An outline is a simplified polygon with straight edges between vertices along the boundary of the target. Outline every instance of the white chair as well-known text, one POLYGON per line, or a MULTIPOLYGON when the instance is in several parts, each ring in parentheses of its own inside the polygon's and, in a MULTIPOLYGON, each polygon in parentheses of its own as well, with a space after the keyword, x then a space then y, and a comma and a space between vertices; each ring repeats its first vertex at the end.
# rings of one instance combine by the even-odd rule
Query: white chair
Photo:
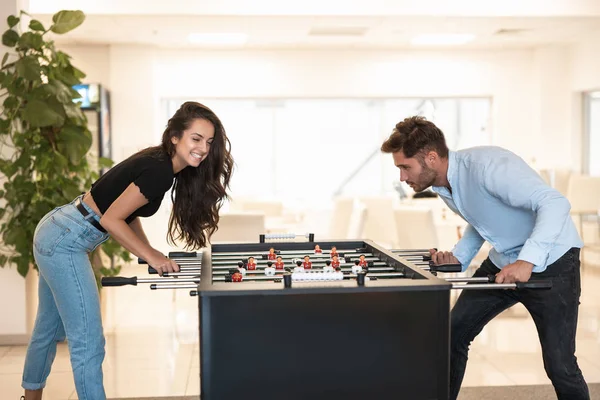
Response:
MULTIPOLYGON (((334 201, 334 207, 328 231, 328 235, 329 239, 349 239, 349 228, 352 215, 355 208, 355 200, 352 198, 336 198, 334 201)), ((357 235, 354 239, 358 237, 357 235)))
POLYGON ((558 169, 553 171, 552 187, 558 190, 563 195, 567 196, 569 191, 570 178, 572 174, 571 170, 563 169, 558 169))
POLYGON ((360 198, 360 202, 366 207, 366 217, 363 232, 361 238, 369 239, 384 247, 391 248, 396 247, 397 236, 395 222, 394 224, 393 198, 389 197, 367 197, 360 198))
POLYGON ((359 203, 353 209, 351 214, 349 218, 348 227, 345 238, 351 240, 360 239, 362 234, 364 230, 365 223, 367 216, 367 210, 364 205, 359 203))
MULTIPOLYGON (((586 175, 572 174, 570 177, 566 196, 571 204, 571 215, 576 217, 577 224, 580 236, 584 243, 586 248, 594 250, 600 247, 598 243, 591 243, 585 244, 584 229, 584 221, 594 216, 600 233, 600 177, 594 177, 586 175)), ((582 263, 583 261, 583 251, 581 255, 582 263)))
POLYGON ((226 243, 230 242, 241 243, 258 243, 260 235, 265 233, 265 218, 264 214, 258 213, 231 213, 220 215, 220 219, 218 225, 219 229, 215 232, 211 238, 211 243, 226 243))
POLYGON ((253 212, 263 213, 266 217, 278 217, 282 216, 283 210, 283 203, 278 200, 265 200, 245 198, 236 198, 232 203, 232 211, 253 212))
POLYGON ((545 183, 552 187, 553 187, 553 171, 548 169, 543 169, 539 171, 540 178, 541 177, 544 181, 545 183))
POLYGON ((430 208, 415 206, 399 206, 394 209, 394 218, 397 235, 397 245, 399 249, 426 249, 438 247, 438 241, 436 229, 434 222, 433 212, 430 208))

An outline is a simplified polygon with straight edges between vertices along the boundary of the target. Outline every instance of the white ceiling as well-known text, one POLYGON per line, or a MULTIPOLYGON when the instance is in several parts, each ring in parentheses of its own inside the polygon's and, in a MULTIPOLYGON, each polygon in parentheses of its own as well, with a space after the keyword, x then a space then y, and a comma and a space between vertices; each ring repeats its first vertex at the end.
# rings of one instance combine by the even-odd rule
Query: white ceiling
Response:
MULTIPOLYGON (((88 15, 84 24, 66 35, 55 35, 56 42, 66 44, 138 44, 169 48, 193 47, 198 48, 216 48, 212 46, 189 44, 187 38, 190 33, 226 33, 239 32, 246 33, 249 38, 245 45, 225 48, 268 49, 401 49, 411 48, 410 39, 419 34, 444 33, 464 33, 476 35, 475 41, 455 48, 470 49, 529 48, 553 44, 568 44, 592 35, 600 39, 600 17, 462 17, 404 16, 339 17, 307 16, 239 16, 133 15, 93 15, 88 15)), ((47 25, 51 24, 51 15, 33 15, 47 25)))
POLYGON ((189 47, 193 48, 214 47, 189 44, 187 36, 191 33, 246 33, 249 39, 244 46, 225 48, 265 49, 411 49, 410 39, 419 34, 448 33, 475 34, 475 41, 457 48, 470 49, 529 48, 554 44, 566 44, 591 36, 600 38, 600 0, 336 0, 174 0, 162 1, 140 0, 27 0, 32 15, 49 25, 52 13, 62 9, 79 9, 85 11, 87 18, 83 25, 66 35, 54 37, 58 43, 77 44, 136 44, 170 48, 189 47))

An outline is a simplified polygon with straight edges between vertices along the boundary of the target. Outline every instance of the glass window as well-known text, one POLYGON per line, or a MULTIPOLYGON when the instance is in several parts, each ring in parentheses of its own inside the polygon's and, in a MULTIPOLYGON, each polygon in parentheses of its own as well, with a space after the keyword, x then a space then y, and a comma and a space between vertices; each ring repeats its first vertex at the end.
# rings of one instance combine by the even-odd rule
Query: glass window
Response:
MULTIPOLYGON (((380 152, 381 143, 390 135, 397 122, 410 115, 423 115, 438 125, 446 135, 449 148, 453 150, 479 145, 489 145, 493 142, 490 128, 491 98, 428 98, 419 99, 196 99, 214 110, 222 121, 232 144, 232 152, 236 165, 231 186, 232 196, 274 198, 288 202, 301 203, 306 206, 330 201, 335 195, 362 196, 392 194, 398 191, 399 171, 392 163, 391 156, 380 152)), ((184 100, 173 99, 164 101, 165 120, 170 117, 184 100)))

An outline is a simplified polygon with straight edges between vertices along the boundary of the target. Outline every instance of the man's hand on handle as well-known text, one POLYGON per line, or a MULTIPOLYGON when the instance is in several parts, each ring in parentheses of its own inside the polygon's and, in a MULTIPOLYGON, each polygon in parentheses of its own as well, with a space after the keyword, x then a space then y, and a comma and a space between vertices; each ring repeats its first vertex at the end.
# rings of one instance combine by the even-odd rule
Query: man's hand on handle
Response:
POLYGON ((447 251, 445 252, 441 251, 437 251, 434 249, 430 249, 431 258, 434 263, 434 264, 438 265, 447 264, 460 264, 459 260, 455 257, 454 256, 452 252, 447 251))
POLYGON ((531 278, 532 270, 534 265, 526 261, 521 260, 517 260, 516 262, 508 265, 501 269, 501 271, 496 275, 495 280, 496 283, 505 283, 526 282, 531 278))

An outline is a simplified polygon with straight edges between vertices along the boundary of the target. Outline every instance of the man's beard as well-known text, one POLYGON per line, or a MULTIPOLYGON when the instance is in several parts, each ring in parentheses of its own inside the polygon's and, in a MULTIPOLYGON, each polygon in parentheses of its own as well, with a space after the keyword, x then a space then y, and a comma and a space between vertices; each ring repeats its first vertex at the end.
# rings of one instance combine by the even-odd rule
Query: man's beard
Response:
POLYGON ((415 187, 412 188, 416 193, 421 192, 433 185, 437 177, 437 173, 435 170, 423 165, 423 169, 418 178, 416 183, 414 181, 415 187))

